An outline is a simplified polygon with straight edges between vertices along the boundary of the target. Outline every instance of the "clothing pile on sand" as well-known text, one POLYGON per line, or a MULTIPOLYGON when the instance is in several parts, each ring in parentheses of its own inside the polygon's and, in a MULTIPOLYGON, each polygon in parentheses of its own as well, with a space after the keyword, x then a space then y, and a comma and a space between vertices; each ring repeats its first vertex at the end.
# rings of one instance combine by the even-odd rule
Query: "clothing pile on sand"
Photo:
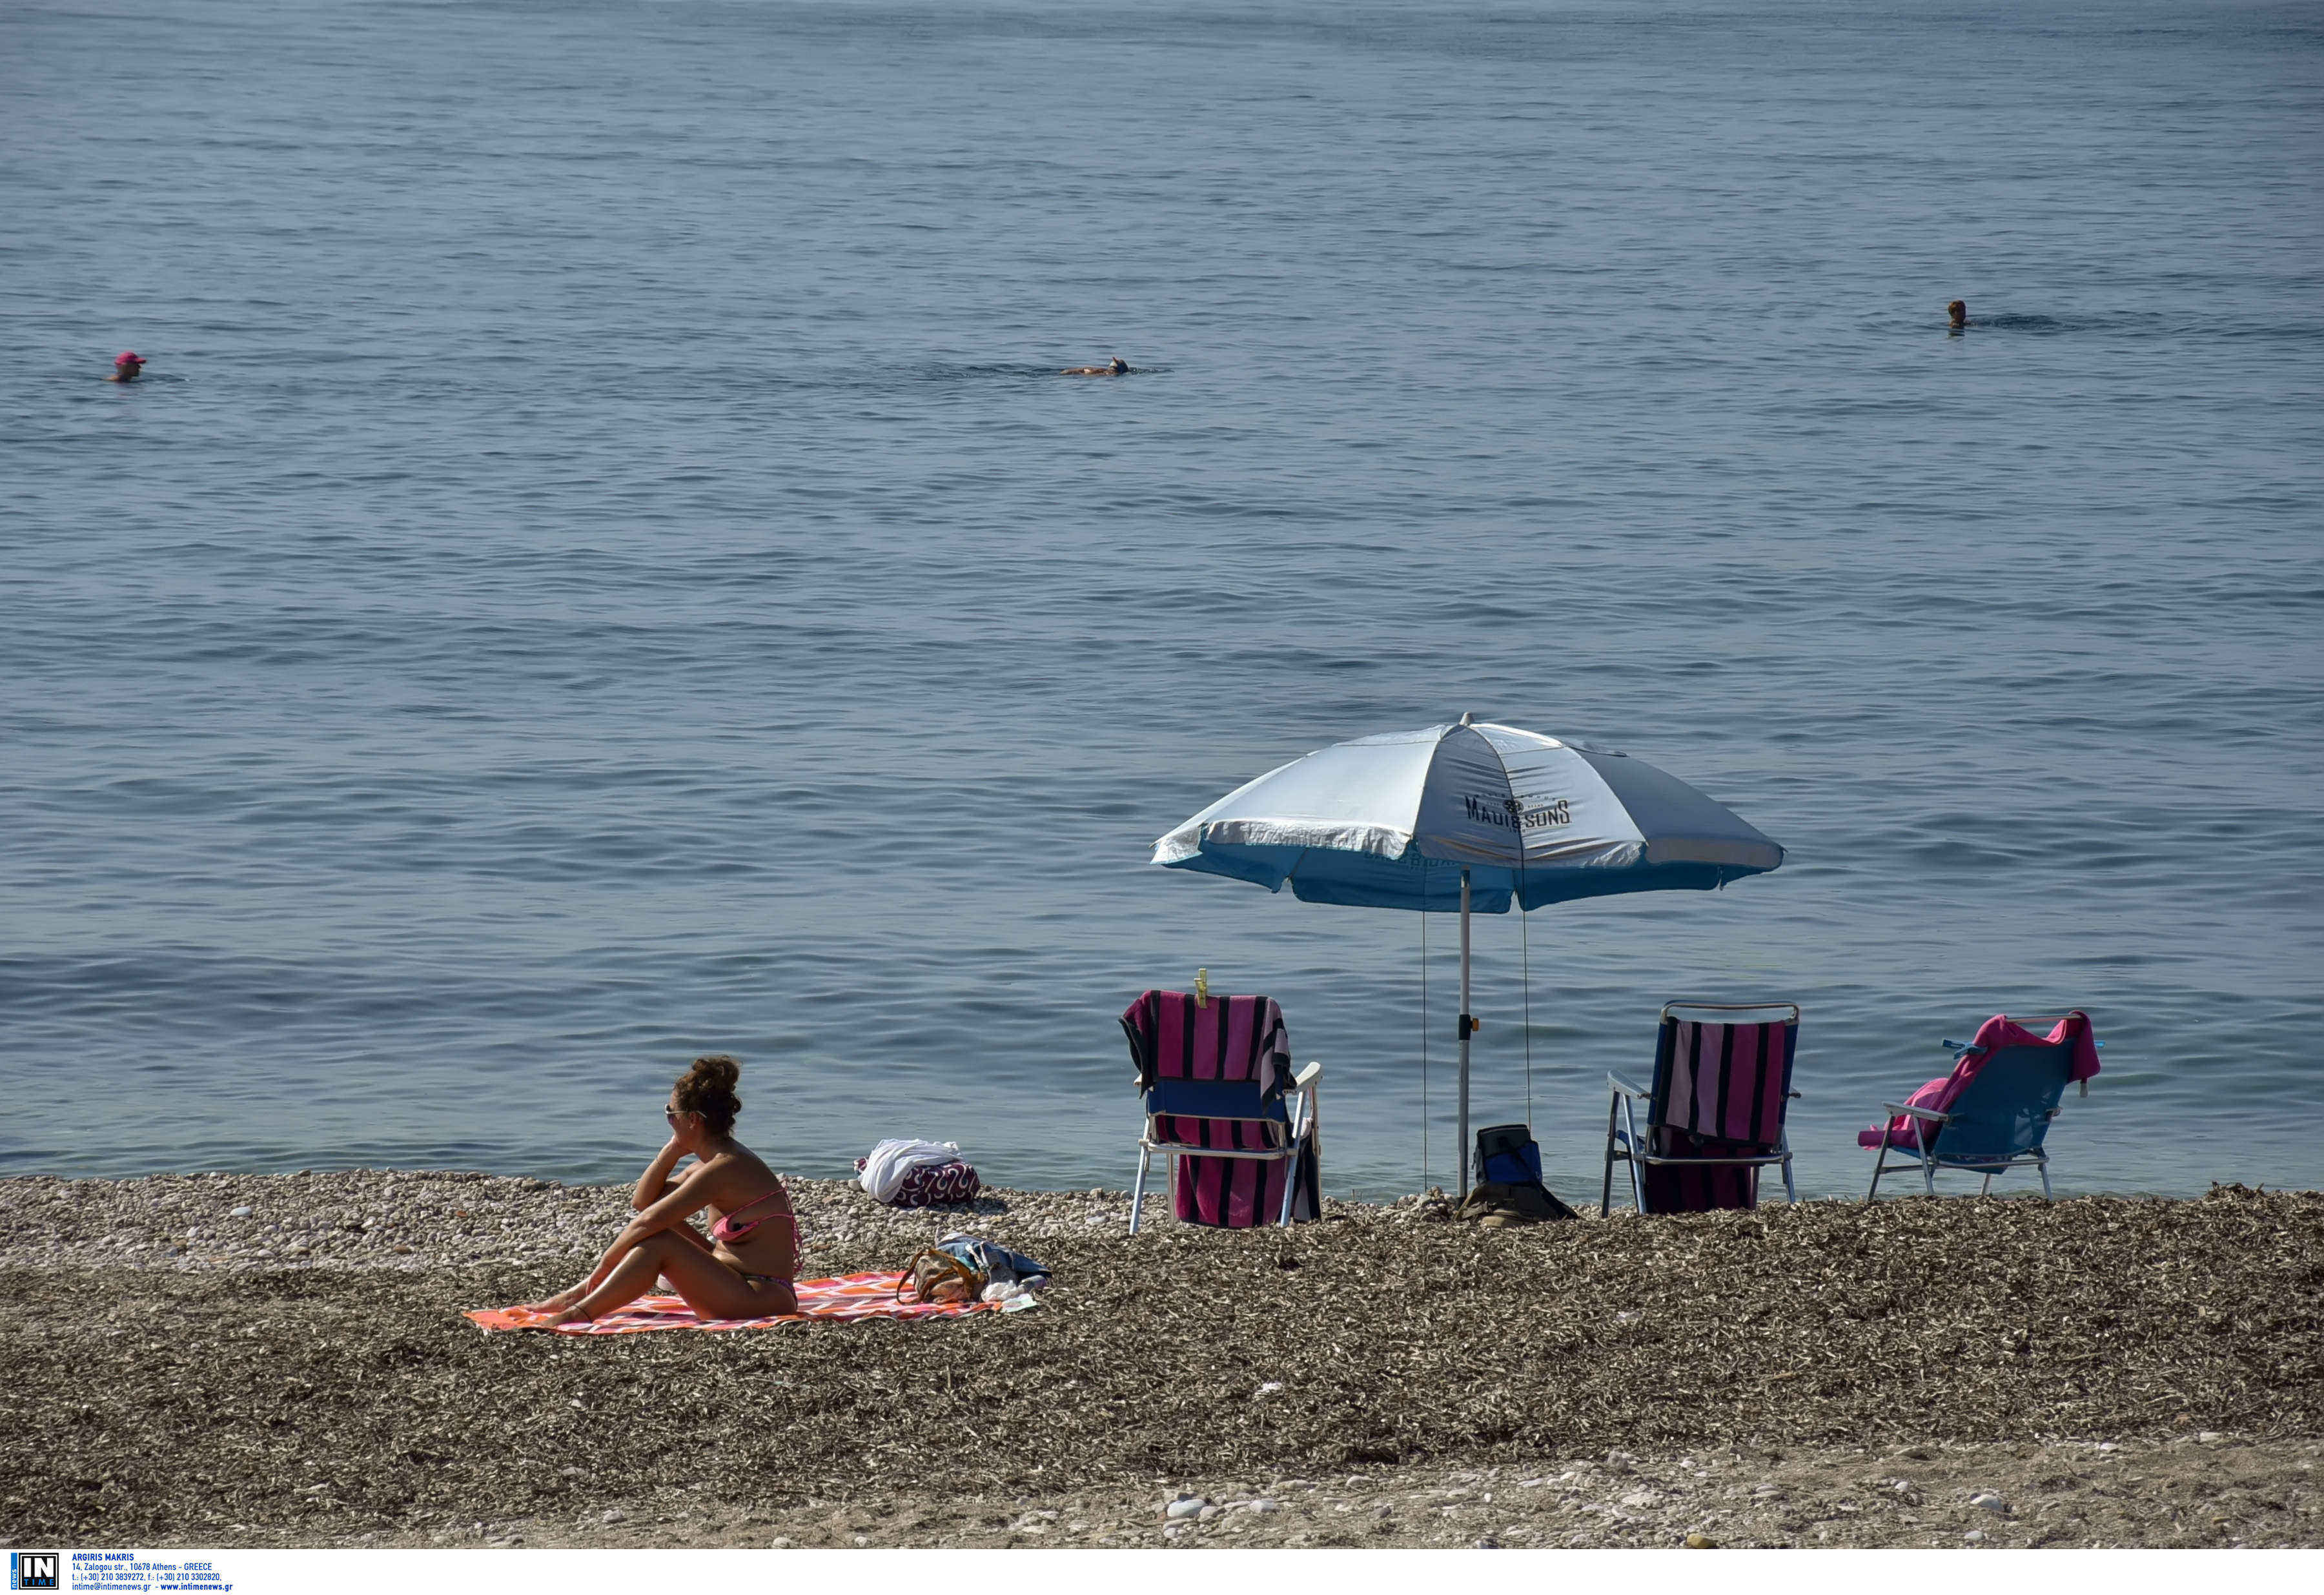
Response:
POLYGON ((895 1206, 918 1207, 966 1202, 975 1197, 982 1186, 977 1171, 965 1161, 957 1144, 907 1139, 892 1139, 881 1140, 868 1156, 856 1161, 860 1186, 876 1200, 895 1206))

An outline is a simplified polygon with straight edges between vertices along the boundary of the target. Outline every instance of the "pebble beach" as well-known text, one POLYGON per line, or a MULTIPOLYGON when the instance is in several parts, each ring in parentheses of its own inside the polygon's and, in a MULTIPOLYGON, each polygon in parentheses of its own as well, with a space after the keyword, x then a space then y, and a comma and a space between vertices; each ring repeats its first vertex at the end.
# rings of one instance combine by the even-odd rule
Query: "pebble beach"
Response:
POLYGON ((1171 1223, 1152 1200, 1143 1234, 1127 1234, 1128 1194, 993 1191, 959 1209, 890 1211, 844 1182, 790 1181, 816 1275, 894 1267, 940 1234, 971 1230, 1034 1254, 1056 1271, 1038 1311, 912 1323, 880 1322, 603 1338, 481 1333, 460 1312, 531 1298, 576 1277, 624 1218, 627 1190, 451 1172, 0 1181, 0 1338, 8 1368, 0 1412, 38 1443, 0 1462, 0 1536, 86 1544, 1818 1545, 2313 1545, 2324 1444, 2324 1195, 2222 1189, 2201 1200, 1821 1202, 1743 1212, 1478 1229, 1422 1196, 1383 1206, 1331 1202, 1321 1222, 1285 1231, 1213 1232, 1171 1223))

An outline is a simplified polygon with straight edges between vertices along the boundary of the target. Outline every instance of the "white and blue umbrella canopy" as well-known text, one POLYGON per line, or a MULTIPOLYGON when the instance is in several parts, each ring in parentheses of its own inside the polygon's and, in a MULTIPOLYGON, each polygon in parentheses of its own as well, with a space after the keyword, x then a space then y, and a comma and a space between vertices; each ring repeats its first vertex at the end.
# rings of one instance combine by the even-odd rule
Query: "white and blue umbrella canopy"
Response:
POLYGON ((1591 897, 1657 890, 1707 890, 1780 866, 1784 850, 1728 808, 1675 778, 1638 760, 1499 724, 1459 724, 1360 738, 1306 754, 1239 788, 1157 841, 1154 863, 1244 880, 1314 902, 1428 911, 1459 911, 1462 871, 1469 872, 1473 911, 1498 913, 1591 897))

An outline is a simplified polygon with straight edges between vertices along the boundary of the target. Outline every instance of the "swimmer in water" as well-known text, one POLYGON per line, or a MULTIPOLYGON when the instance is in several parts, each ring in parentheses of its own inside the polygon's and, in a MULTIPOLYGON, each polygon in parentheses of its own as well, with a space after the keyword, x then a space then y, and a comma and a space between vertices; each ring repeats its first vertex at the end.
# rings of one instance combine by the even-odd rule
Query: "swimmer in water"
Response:
POLYGON ((1964 328, 1968 324, 1967 306, 1963 300, 1955 300, 1947 306, 1950 328, 1956 331, 1964 328))
POLYGON ((143 365, 146 363, 143 357, 133 352, 123 352, 115 360, 114 372, 104 380, 123 383, 133 383, 138 380, 143 365))
POLYGON ((1128 373, 1131 369, 1126 361, 1117 355, 1110 359, 1105 364, 1065 369, 1060 374, 1082 376, 1116 376, 1128 373))

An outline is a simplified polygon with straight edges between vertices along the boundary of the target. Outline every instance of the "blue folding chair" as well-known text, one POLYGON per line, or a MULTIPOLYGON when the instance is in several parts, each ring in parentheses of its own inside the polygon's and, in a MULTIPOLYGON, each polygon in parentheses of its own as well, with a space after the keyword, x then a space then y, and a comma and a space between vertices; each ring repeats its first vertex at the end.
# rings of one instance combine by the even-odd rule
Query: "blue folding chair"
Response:
POLYGON ((1323 1065, 1312 1062, 1295 1077, 1293 1090, 1263 1099, 1257 1082, 1157 1078, 1144 1093, 1146 1119, 1131 1208, 1130 1233, 1137 1232, 1151 1158, 1157 1151, 1171 1157, 1172 1205, 1183 1219, 1237 1228, 1264 1222, 1264 1199, 1269 1186, 1279 1184, 1281 1202, 1274 1222, 1288 1226, 1296 1211, 1313 1214, 1316 1206, 1315 1178, 1316 1089, 1323 1065), (1238 1180, 1230 1171, 1237 1164, 1259 1166, 1259 1181, 1238 1180), (1194 1165, 1181 1191, 1180 1164, 1194 1165))
MULTIPOLYGON (((2038 1171, 2046 1201, 2054 1201, 2044 1141, 2070 1079, 2076 1051, 2071 1037, 2051 1042, 1997 1046, 1986 1052, 1971 1045, 1947 1039, 1940 1045, 1957 1053, 1956 1066, 1982 1056, 1978 1071, 1941 1109, 1889 1102, 1881 1104, 1890 1117, 1860 1140, 1877 1134, 1879 1149, 1867 1200, 1874 1200, 1892 1152, 1899 1158, 1898 1169, 1918 1167, 1928 1196, 1935 1195, 1934 1174, 1942 1168, 1982 1175, 1981 1194, 1988 1194, 1994 1176, 2028 1166, 2038 1171), (1908 1122, 1901 1132, 1894 1121, 1900 1118, 1908 1122)), ((2011 1021, 2024 1029, 2058 1019, 2022 1019, 2011 1021)))

